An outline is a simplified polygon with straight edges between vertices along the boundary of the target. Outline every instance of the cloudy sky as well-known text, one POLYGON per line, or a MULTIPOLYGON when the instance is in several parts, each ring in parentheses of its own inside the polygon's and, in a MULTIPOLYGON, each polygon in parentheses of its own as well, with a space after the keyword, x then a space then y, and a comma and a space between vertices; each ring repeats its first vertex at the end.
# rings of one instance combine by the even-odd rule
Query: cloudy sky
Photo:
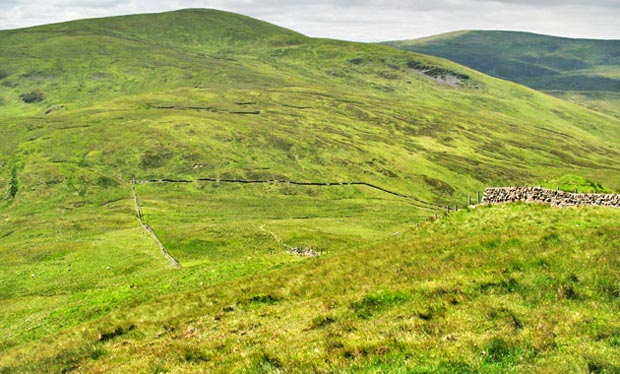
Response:
POLYGON ((186 8, 212 8, 231 11, 262 19, 312 36, 361 41, 377 41, 416 38, 450 31, 470 29, 520 30, 569 37, 620 39, 620 0, 290 0, 0 0, 0 29, 9 29, 76 19, 128 14, 158 12, 186 8))

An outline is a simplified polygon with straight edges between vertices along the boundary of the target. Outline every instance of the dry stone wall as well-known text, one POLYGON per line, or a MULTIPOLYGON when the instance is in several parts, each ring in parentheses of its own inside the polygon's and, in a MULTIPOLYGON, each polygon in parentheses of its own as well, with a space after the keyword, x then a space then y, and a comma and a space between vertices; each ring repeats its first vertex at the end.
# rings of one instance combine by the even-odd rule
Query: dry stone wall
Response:
POLYGON ((573 193, 539 187, 501 187, 499 188, 486 188, 482 202, 484 204, 494 204, 520 201, 525 202, 547 203, 555 207, 584 206, 603 206, 620 208, 620 194, 573 193))

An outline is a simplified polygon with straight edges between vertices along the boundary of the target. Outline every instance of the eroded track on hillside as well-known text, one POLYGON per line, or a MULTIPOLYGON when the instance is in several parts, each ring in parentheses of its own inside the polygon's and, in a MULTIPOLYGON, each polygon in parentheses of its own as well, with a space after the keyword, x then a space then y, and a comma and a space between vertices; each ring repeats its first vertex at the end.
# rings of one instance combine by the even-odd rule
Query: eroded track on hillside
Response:
POLYGON ((263 224, 259 226, 259 230, 273 237, 273 238, 278 244, 283 246, 288 250, 292 249, 293 247, 283 242, 283 241, 278 235, 271 231, 265 228, 265 224, 263 224))

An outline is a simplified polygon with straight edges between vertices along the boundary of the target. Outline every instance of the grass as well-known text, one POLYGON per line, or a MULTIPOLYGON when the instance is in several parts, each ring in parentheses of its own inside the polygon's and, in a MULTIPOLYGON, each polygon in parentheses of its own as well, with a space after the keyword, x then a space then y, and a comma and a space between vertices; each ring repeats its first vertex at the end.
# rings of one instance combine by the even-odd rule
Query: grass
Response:
POLYGON ((140 185, 138 189, 143 215, 148 224, 152 226, 171 253, 186 267, 201 264, 206 265, 220 276, 227 272, 214 270, 221 266, 231 266, 238 257, 245 272, 253 272, 268 265, 260 263, 262 258, 282 261, 282 252, 294 247, 302 248, 306 247, 337 253, 347 248, 362 247, 381 240, 407 228, 414 222, 427 218, 436 211, 419 209, 406 199, 390 196, 383 193, 351 186, 309 187, 282 184, 264 185, 236 185, 211 183, 207 182, 196 186, 174 185, 140 185))
MULTIPOLYGON (((153 184, 137 186, 145 218, 184 267, 174 271, 135 218, 130 179, 207 177, 317 181, 365 181, 438 205, 463 205, 486 186, 536 183, 572 174, 618 191, 619 120, 508 82, 497 80, 448 61, 382 46, 310 38, 251 19, 217 11, 189 10, 170 13, 83 21, 0 32, 0 193, 0 257, 4 266, 0 276, 0 364, 5 372, 100 370, 161 371, 212 365, 230 370, 267 371, 281 368, 353 371, 408 370, 416 359, 421 371, 445 367, 487 369, 471 357, 450 363, 431 359, 442 354, 411 342, 433 342, 434 323, 421 330, 396 317, 411 309, 418 318, 448 313, 441 295, 428 305, 423 302, 433 283, 423 283, 440 274, 448 291, 461 278, 488 282, 480 296, 520 288, 521 280, 491 273, 490 250, 532 251, 556 243, 564 254, 576 249, 564 243, 562 231, 520 239, 493 225, 494 215, 507 226, 524 214, 548 228, 562 223, 545 221, 564 213, 528 207, 482 210, 430 224, 418 237, 413 229, 438 212, 361 186, 296 187, 279 184, 240 186, 208 183, 187 185, 153 184), (318 260, 290 256, 280 241, 291 246, 310 246, 326 251, 318 260), (196 333, 192 319, 211 329, 198 346, 180 337, 196 333), (442 244, 455 242, 471 264, 487 265, 488 275, 459 263, 456 249, 442 244), (41 91, 42 102, 25 103, 19 95, 41 91), (209 320, 232 318, 218 334, 209 320), (126 360, 131 355, 144 357, 132 364, 126 360), (136 339, 137 348, 119 341, 136 339), (451 271, 435 259, 454 265, 451 271), (431 269, 421 265, 435 258, 431 269), (457 84, 444 76, 461 77, 457 84), (424 361, 423 351, 434 354, 424 361)), ((504 334, 486 349, 510 363, 488 362, 488 369, 522 365, 513 358, 530 348, 504 334)), ((611 210, 575 210, 570 222, 587 221, 586 211, 598 226, 612 225, 611 210)), ((598 342, 592 345, 592 365, 616 366, 598 342)), ((540 278, 566 295, 583 295, 579 285, 540 278)), ((460 348, 486 347, 488 336, 481 333, 474 343, 445 351, 457 358, 460 348)), ((603 239, 614 249, 613 234, 588 230, 594 244, 603 239)), ((481 315, 453 320, 467 328, 482 322, 481 315)), ((518 304, 508 305, 524 314, 545 303, 518 304)), ((582 328, 567 327, 569 336, 582 337, 582 328)), ((579 346, 577 338, 567 338, 566 350, 579 346)), ((602 307, 600 318, 607 318, 605 301, 591 299, 602 307)), ((615 278, 605 275, 609 290, 615 288, 615 278)), ((469 307, 486 308, 478 297, 469 307)), ((557 278, 569 270, 567 263, 558 269, 557 278)), ((462 287, 474 297, 475 286, 462 287)), ((578 357, 567 365, 586 363, 578 357)))
POLYGON ((598 111, 620 118, 620 93, 613 93, 605 92, 607 93, 586 92, 564 91, 549 92, 568 101, 574 102, 592 109, 598 111))
POLYGON ((615 354, 620 326, 615 322, 618 306, 617 252, 619 244, 617 210, 596 208, 555 209, 539 205, 515 204, 464 210, 365 248, 348 249, 322 258, 302 260, 295 265, 157 299, 131 309, 112 312, 110 316, 69 331, 66 335, 50 341, 51 346, 31 362, 4 360, 6 370, 54 371, 72 367, 91 372, 122 370, 132 372, 174 371, 253 372, 285 371, 290 372, 558 372, 616 371, 620 364, 615 354))
POLYGON ((594 182, 578 176, 570 175, 565 175, 558 178, 542 182, 541 186, 551 189, 557 189, 568 192, 587 193, 610 193, 610 191, 599 183, 594 182))

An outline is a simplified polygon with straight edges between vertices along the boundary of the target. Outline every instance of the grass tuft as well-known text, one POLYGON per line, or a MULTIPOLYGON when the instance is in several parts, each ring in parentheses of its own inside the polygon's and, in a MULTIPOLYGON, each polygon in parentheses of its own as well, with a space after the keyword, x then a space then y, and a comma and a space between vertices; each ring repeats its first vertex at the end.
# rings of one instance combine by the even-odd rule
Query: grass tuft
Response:
POLYGON ((384 291, 364 296, 362 299, 351 304, 351 308, 358 318, 367 319, 378 313, 382 312, 392 307, 405 302, 409 299, 409 295, 400 292, 384 291))

